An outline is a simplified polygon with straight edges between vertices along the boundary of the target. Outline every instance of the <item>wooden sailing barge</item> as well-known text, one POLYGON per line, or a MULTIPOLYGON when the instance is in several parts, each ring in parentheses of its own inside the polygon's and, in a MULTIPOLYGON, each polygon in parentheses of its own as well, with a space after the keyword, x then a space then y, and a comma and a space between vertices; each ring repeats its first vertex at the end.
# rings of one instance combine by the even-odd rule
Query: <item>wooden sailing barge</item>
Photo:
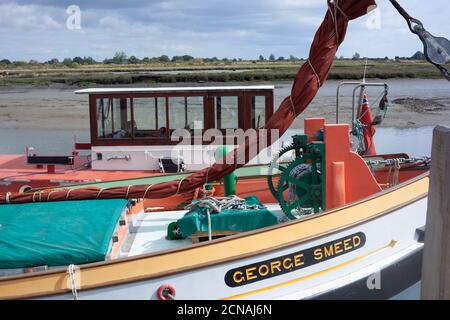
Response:
MULTIPOLYGON (((4 254, 1 263, 4 276, 0 278, 0 298, 91 299, 268 299, 357 298, 388 298, 419 282, 428 189, 428 161, 401 155, 367 155, 368 143, 363 151, 353 149, 350 138, 356 124, 326 124, 323 119, 306 119, 305 134, 293 137, 293 144, 280 154, 291 153, 294 157, 288 162, 274 160, 267 172, 268 189, 277 202, 261 202, 256 197, 237 198, 226 192, 225 198, 203 197, 190 204, 186 210, 146 212, 142 199, 158 200, 179 195, 227 177, 242 166, 236 160, 240 152, 247 155, 251 144, 259 142, 249 139, 237 149, 227 154, 226 160, 182 178, 156 184, 119 186, 111 188, 99 186, 77 188, 40 190, 35 192, 0 194, 1 211, 9 218, 1 223, 0 232, 28 234, 19 241, 8 242, 0 248, 4 254), (381 290, 372 290, 367 285, 367 278, 378 272, 382 273, 383 285, 381 290), (70 222, 69 226, 50 227, 53 219, 70 222), (35 223, 27 225, 25 217, 33 218, 35 223), (395 171, 394 180, 389 179, 392 166, 395 171), (43 253, 36 256, 36 245, 43 253), (36 244, 36 238, 48 241, 36 244)), ((283 134, 294 120, 308 105, 326 79, 338 47, 344 38, 349 21, 364 15, 376 5, 373 0, 330 1, 330 8, 314 40, 309 60, 301 68, 294 84, 292 93, 266 123, 265 129, 277 129, 283 134)), ((372 131, 367 129, 364 138, 370 140, 372 131)))

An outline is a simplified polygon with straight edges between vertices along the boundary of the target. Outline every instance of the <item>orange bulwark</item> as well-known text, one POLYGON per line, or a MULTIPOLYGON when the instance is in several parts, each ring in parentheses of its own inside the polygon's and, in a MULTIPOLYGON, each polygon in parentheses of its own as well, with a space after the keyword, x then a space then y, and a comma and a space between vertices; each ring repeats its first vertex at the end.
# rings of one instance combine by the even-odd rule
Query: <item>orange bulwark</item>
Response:
POLYGON ((343 124, 333 125, 325 124, 325 119, 319 118, 305 120, 305 132, 308 136, 309 141, 317 140, 317 135, 320 130, 324 130, 324 135, 326 164, 325 171, 326 175, 325 179, 326 183, 326 205, 327 209, 331 209, 342 206, 349 203, 357 201, 374 194, 382 190, 363 158, 356 153, 351 151, 350 142, 350 129, 348 124, 343 124))

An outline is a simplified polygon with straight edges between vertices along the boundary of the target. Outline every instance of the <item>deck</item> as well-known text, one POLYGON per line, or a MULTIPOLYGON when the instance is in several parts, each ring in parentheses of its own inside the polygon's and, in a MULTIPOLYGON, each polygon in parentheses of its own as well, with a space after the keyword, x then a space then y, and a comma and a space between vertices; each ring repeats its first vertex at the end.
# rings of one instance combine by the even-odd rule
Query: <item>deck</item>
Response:
POLYGON ((95 183, 114 180, 125 180, 149 177, 161 176, 161 173, 156 171, 144 171, 140 170, 132 171, 95 171, 82 165, 89 163, 87 156, 76 157, 74 166, 60 165, 56 165, 56 170, 54 174, 49 174, 46 167, 40 168, 34 165, 27 164, 26 155, 0 155, 0 191, 6 187, 7 191, 13 191, 23 185, 28 185, 34 188, 60 186, 78 184, 95 183))
MULTIPOLYGON (((166 240, 167 233, 167 229, 170 223, 175 222, 183 217, 188 211, 183 210, 181 211, 171 211, 147 213, 142 212, 132 218, 132 222, 129 227, 130 232, 123 246, 119 257, 135 256, 143 254, 153 253, 168 250, 180 248, 192 245, 192 239, 176 240, 166 240)), ((266 207, 271 211, 277 213, 280 218, 284 216, 279 205, 274 204, 266 205, 266 207)))

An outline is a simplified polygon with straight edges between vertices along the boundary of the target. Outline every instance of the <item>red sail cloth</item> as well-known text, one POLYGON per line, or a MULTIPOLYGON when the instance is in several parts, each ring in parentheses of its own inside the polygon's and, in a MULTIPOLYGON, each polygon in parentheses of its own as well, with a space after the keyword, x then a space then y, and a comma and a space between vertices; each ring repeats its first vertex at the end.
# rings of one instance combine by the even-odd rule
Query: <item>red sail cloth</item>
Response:
MULTIPOLYGON (((376 4, 375 0, 336 0, 327 2, 329 9, 314 38, 310 51, 309 59, 301 67, 295 79, 290 97, 286 98, 268 122, 265 129, 269 131, 278 129, 280 136, 290 127, 295 118, 301 114, 311 102, 328 76, 338 48, 345 38, 349 20, 359 18, 375 8, 376 4)), ((180 181, 172 181, 149 186, 118 187, 101 190, 97 188, 87 188, 40 192, 32 194, 14 194, 0 195, 0 203, 24 203, 38 201, 54 201, 120 198, 151 198, 156 199, 169 197, 179 193, 185 193, 201 187, 207 182, 219 180, 245 164, 243 160, 237 164, 235 160, 241 158, 242 154, 246 155, 246 162, 250 161, 248 157, 250 145, 259 141, 251 141, 248 137, 245 142, 232 152, 227 155, 224 163, 217 163, 210 167, 195 173, 180 181)), ((267 141, 271 141, 270 133, 267 141)))

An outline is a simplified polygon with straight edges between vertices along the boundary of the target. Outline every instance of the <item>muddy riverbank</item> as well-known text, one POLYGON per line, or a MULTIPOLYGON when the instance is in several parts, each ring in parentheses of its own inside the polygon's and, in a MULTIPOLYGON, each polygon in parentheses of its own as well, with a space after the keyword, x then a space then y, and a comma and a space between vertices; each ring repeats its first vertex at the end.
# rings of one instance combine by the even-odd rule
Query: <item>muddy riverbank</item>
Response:
MULTIPOLYGON (((5 129, 46 130, 72 130, 78 132, 88 131, 89 127, 88 101, 87 96, 72 93, 78 88, 54 85, 49 87, 38 88, 32 87, 12 87, 0 89, 0 128, 5 129)), ((440 124, 450 126, 450 84, 444 80, 399 79, 387 81, 390 88, 390 107, 382 127, 411 128, 431 127, 440 124)), ((336 105, 336 89, 339 81, 328 81, 321 89, 310 107, 295 121, 293 128, 301 128, 305 117, 325 117, 328 122, 335 121, 336 105)), ((351 113, 351 88, 342 91, 341 103, 341 110, 342 120, 349 121, 351 113)), ((290 94, 291 82, 276 83, 275 98, 276 108, 284 98, 290 94)), ((369 90, 369 99, 375 109, 380 90, 369 90)), ((183 82, 182 86, 187 86, 183 82)))

